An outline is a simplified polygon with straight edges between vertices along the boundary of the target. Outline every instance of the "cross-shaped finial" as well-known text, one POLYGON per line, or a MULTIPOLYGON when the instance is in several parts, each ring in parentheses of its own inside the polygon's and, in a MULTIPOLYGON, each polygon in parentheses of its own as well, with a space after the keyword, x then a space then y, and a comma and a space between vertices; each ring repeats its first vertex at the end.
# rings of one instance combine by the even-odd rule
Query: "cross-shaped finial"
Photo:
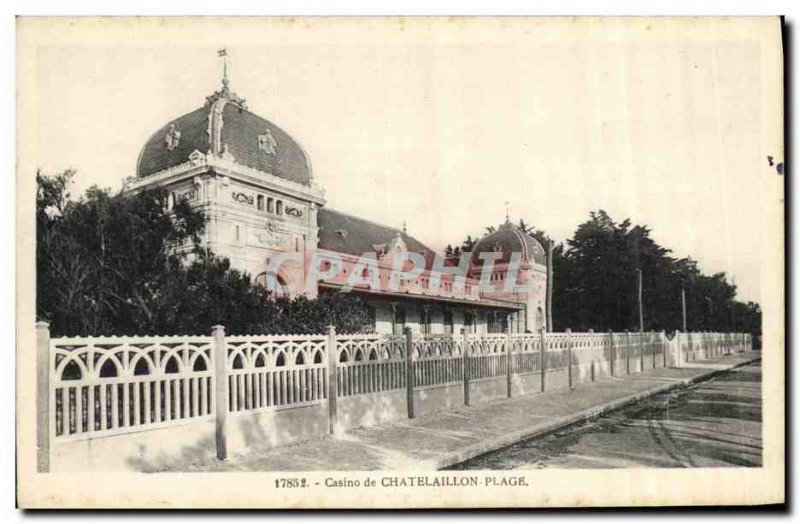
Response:
POLYGON ((223 66, 223 76, 222 80, 223 88, 227 88, 229 83, 227 71, 228 65, 228 57, 227 48, 223 48, 218 51, 218 57, 222 58, 223 66))

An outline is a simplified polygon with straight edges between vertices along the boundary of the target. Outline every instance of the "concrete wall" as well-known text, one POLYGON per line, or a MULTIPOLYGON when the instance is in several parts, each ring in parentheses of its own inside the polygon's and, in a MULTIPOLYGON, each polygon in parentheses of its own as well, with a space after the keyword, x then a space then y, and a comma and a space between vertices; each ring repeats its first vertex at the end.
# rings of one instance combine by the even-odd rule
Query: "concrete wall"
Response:
POLYGON ((439 411, 457 409, 464 406, 463 382, 442 385, 428 386, 415 389, 414 396, 415 416, 419 416, 430 413, 439 411))
POLYGON ((71 441, 55 441, 51 448, 51 459, 50 470, 54 472, 107 471, 156 471, 197 460, 213 458, 216 452, 213 420, 205 420, 144 431, 71 441))
MULTIPOLYGON (((345 430, 360 427, 365 427, 407 418, 407 401, 405 388, 385 392, 343 397, 337 399, 338 419, 338 429, 345 430)), ((328 417, 327 410, 324 414, 324 420, 327 425, 328 417)))
MULTIPOLYGON (((216 454, 213 415, 199 420, 190 420, 182 424, 108 436, 69 440, 56 438, 51 448, 51 471, 133 470, 138 471, 157 471, 168 468, 173 469, 195 461, 212 459, 216 454)), ((252 450, 264 449, 325 436, 329 433, 329 415, 327 399, 305 405, 228 414, 228 450, 231 454, 252 450)), ((337 399, 339 431, 408 419, 406 389, 402 388, 384 392, 341 397, 337 399)), ((413 395, 415 416, 463 408, 465 399, 463 381, 415 388, 413 395)), ((572 378, 573 386, 608 377, 611 371, 610 352, 607 348, 584 348, 573 353, 572 378)), ((507 376, 503 374, 497 377, 470 380, 470 404, 476 405, 507 397, 507 376)), ((536 372, 512 375, 512 397, 542 392, 542 373, 536 372)), ((548 370, 544 379, 546 391, 563 390, 569 388, 569 370, 565 367, 548 370)), ((615 376, 627 375, 627 362, 619 350, 615 362, 615 376)), ((642 357, 632 356, 630 360, 630 373, 640 372, 642 357)), ((644 370, 653 368, 653 355, 644 355, 644 370)), ((657 353, 655 367, 663 367, 664 357, 657 353)))

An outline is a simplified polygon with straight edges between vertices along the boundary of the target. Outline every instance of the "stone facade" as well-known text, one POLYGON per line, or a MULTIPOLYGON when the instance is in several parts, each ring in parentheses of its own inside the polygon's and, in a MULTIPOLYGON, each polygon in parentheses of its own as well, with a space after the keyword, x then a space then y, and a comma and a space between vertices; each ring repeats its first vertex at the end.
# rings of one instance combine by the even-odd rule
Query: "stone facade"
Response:
POLYGON ((412 252, 423 256, 426 270, 391 293, 368 283, 349 290, 363 296, 374 309, 374 326, 364 326, 380 333, 400 332, 404 326, 423 333, 472 332, 534 331, 545 327, 546 268, 542 246, 507 222, 478 242, 471 257, 465 286, 461 290, 446 268, 434 266, 435 252, 406 232, 329 209, 322 189, 314 185, 310 162, 300 145, 274 124, 247 111, 244 100, 232 93, 225 84, 222 90, 209 97, 204 107, 167 123, 146 142, 137 164, 137 177, 126 182, 128 192, 157 187, 167 190, 170 204, 184 198, 205 215, 207 227, 201 242, 217 255, 229 258, 233 267, 249 273, 264 285, 270 279, 286 286, 286 293, 314 298, 321 292, 347 291, 348 275, 376 271, 374 282, 386 283, 392 276, 391 255, 396 252, 412 252), (327 253, 345 261, 339 274, 312 280, 315 253, 327 253), (480 286, 484 255, 498 259, 487 285, 480 286), (508 278, 531 287, 521 292, 505 286, 508 278), (294 254, 274 271, 273 257, 294 254), (359 265, 364 254, 374 258, 374 269, 359 265))

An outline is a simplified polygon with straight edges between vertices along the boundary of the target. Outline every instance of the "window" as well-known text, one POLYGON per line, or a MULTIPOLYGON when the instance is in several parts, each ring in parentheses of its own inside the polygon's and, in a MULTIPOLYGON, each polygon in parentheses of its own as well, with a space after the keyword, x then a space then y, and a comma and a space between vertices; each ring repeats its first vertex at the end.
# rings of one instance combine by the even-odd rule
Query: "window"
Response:
POLYGON ((257 198, 257 209, 260 211, 264 211, 264 196, 262 195, 258 195, 257 198))
POLYGON ((453 313, 451 309, 447 308, 443 310, 444 322, 444 334, 453 334, 453 313))
POLYGON ((487 332, 491 334, 494 333, 498 333, 498 326, 496 314, 493 312, 487 313, 487 332))
POLYGON ((426 334, 430 334, 430 323, 431 325, 430 311, 428 307, 422 307, 420 310, 420 329, 421 333, 426 334))
POLYGON ((235 239, 238 243, 240 240, 240 227, 239 225, 235 225, 235 239))
POLYGON ((267 198, 267 212, 272 213, 274 212, 274 200, 272 197, 268 197, 270 198, 267 198))
POLYGON ((475 315, 471 312, 465 312, 464 317, 464 328, 466 333, 475 333, 475 315))
POLYGON ((399 305, 392 306, 394 310, 393 317, 393 331, 395 335, 399 335, 403 333, 406 321, 405 309, 399 305))
POLYGON ((277 200, 276 203, 276 214, 278 215, 282 215, 283 213, 283 203, 281 200, 277 200))

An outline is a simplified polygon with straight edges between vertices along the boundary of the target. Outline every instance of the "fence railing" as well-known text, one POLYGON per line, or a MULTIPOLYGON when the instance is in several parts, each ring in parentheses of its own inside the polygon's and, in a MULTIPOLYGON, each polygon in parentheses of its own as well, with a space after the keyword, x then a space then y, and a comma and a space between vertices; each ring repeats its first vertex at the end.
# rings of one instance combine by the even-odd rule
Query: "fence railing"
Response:
POLYGON ((225 336, 222 326, 215 326, 212 336, 136 337, 83 337, 50 339, 46 323, 37 324, 37 383, 39 464, 42 471, 47 471, 50 443, 128 433, 203 420, 216 421, 218 457, 226 456, 226 420, 228 416, 311 406, 327 402, 331 431, 336 427, 337 398, 406 392, 409 418, 414 416, 415 389, 463 384, 465 404, 470 404, 471 382, 506 377, 508 397, 512 394, 513 376, 539 375, 542 392, 550 375, 566 371, 569 386, 604 375, 619 375, 667 365, 667 352, 679 355, 673 361, 678 364, 739 352, 753 347, 749 333, 679 333, 670 341, 663 333, 535 333, 420 335, 408 331, 402 336, 373 334, 337 335, 333 330, 323 335, 265 335, 225 336))
POLYGON ((681 362, 684 363, 713 358, 750 349, 760 349, 760 345, 755 345, 750 333, 722 333, 714 332, 682 333, 678 332, 673 341, 680 349, 681 362))

